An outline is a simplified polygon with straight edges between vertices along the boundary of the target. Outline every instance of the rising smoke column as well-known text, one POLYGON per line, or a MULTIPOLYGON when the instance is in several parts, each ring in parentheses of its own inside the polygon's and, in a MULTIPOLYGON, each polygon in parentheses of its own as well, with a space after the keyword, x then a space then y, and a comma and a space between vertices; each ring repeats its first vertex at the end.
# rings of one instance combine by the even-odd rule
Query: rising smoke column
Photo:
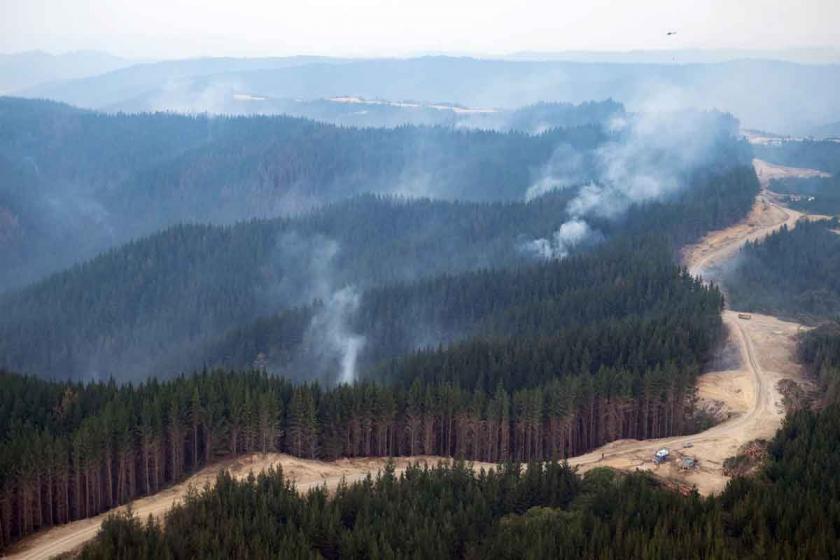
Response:
MULTIPOLYGON (((684 189, 688 172, 713 162, 722 140, 735 136, 738 126, 733 117, 716 112, 685 112, 673 113, 655 112, 634 115, 631 119, 620 118, 612 122, 610 128, 615 138, 596 150, 594 156, 595 179, 580 188, 565 210, 569 218, 550 238, 535 239, 522 245, 523 252, 545 259, 563 259, 576 245, 597 241, 602 235, 585 220, 589 217, 614 219, 624 214, 631 206, 665 199, 684 189)), ((571 181, 581 178, 579 154, 568 154, 566 145, 552 156, 541 177, 526 192, 526 201, 554 190, 568 188, 571 181), (570 158, 568 164, 562 164, 562 157, 570 158)))
POLYGON ((304 334, 301 349, 301 369, 314 369, 317 374, 326 373, 342 383, 354 383, 357 377, 357 361, 367 339, 364 335, 354 332, 352 324, 360 304, 360 294, 354 286, 346 285, 337 289, 335 262, 340 252, 340 246, 336 241, 319 234, 304 235, 293 231, 281 234, 278 239, 272 268, 277 269, 280 280, 266 296, 274 300, 280 300, 287 306, 317 303, 313 306, 314 312, 304 334))
POLYGON ((360 297, 355 288, 349 286, 333 292, 313 316, 308 329, 306 337, 314 347, 317 354, 329 361, 337 359, 339 366, 338 379, 339 383, 354 383, 357 378, 356 374, 358 357, 366 341, 364 336, 353 332, 351 321, 359 307, 360 297))

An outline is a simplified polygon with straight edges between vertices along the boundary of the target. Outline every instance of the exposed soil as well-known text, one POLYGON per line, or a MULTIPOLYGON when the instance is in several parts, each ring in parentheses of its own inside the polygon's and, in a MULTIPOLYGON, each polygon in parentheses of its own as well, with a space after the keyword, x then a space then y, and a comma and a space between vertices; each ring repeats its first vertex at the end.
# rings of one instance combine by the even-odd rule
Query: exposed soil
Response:
MULTIPOLYGON (((628 471, 647 470, 666 480, 676 488, 696 487, 701 494, 719 493, 729 478, 724 471, 724 462, 742 452, 753 440, 770 439, 781 425, 785 415, 784 399, 779 390, 780 385, 790 391, 790 382, 803 383, 801 367, 794 361, 796 336, 804 326, 765 315, 752 314, 750 319, 741 319, 733 310, 725 310, 722 317, 729 334, 725 359, 718 362, 723 368, 703 374, 698 381, 698 396, 701 403, 712 403, 727 420, 699 434, 650 440, 619 440, 568 461, 582 471, 605 466, 628 471), (660 465, 653 464, 653 454, 663 446, 671 450, 671 460, 660 465), (698 467, 688 470, 680 469, 681 457, 697 458, 698 467)), ((182 483, 154 495, 134 501, 132 509, 140 517, 161 516, 191 488, 211 484, 222 467, 240 478, 279 464, 302 491, 321 484, 334 489, 342 479, 352 483, 382 469, 388 460, 380 458, 345 459, 334 462, 311 461, 280 454, 256 454, 208 467, 182 483)), ((760 239, 785 224, 793 228, 802 214, 781 206, 766 188, 771 178, 782 176, 809 176, 815 171, 780 167, 756 159, 754 163, 763 188, 750 215, 743 221, 729 228, 708 234, 701 242, 686 249, 683 254, 684 264, 695 274, 705 276, 732 256, 746 241, 760 239)), ((43 531, 24 540, 9 554, 9 558, 46 558, 76 549, 95 536, 107 514, 43 531)), ((433 464, 448 460, 440 457, 404 457, 394 459, 399 473, 411 462, 433 464)), ((490 464, 474 463, 474 468, 492 468, 490 464)))
POLYGON ((764 189, 769 189, 771 181, 780 179, 797 178, 811 178, 818 177, 825 178, 830 177, 830 174, 819 170, 804 168, 790 167, 774 164, 761 160, 755 159, 753 163, 756 173, 761 184, 764 189))
MULTIPOLYGON (((160 519, 174 504, 185 497, 190 488, 202 488, 214 482, 220 470, 225 469, 237 479, 243 479, 251 473, 259 473, 271 467, 281 466, 285 476, 294 481, 300 491, 323 485, 333 491, 342 480, 352 482, 364 479, 369 474, 373 477, 386 466, 388 460, 383 458, 363 458, 343 459, 333 462, 307 460, 280 453, 255 454, 221 462, 204 469, 182 482, 154 495, 136 500, 131 504, 134 513, 142 520, 150 516, 160 519)), ((80 548, 97 534, 102 523, 111 513, 125 511, 126 505, 92 518, 77 521, 37 533, 22 541, 7 553, 9 559, 40 559, 71 552, 80 548)), ((427 456, 393 458, 397 474, 404 471, 409 464, 424 464, 432 466, 452 459, 427 456)), ((477 470, 496 467, 488 463, 472 462, 472 467, 477 470)))
POLYGON ((743 364, 741 369, 704 374, 700 380, 701 394, 713 395, 725 401, 733 413, 732 418, 698 434, 642 441, 634 440, 616 441, 585 455, 571 459, 569 463, 579 466, 582 472, 601 465, 626 470, 649 470, 659 476, 695 486, 701 494, 719 493, 730 478, 723 473, 723 464, 726 459, 735 455, 743 445, 752 440, 771 438, 783 422, 785 411, 777 385, 782 379, 801 380, 801 367, 792 360, 799 324, 782 321, 770 316, 753 314, 750 320, 739 319, 737 312, 726 310, 723 315, 724 322, 740 352, 743 364), (670 449, 672 460, 660 465, 654 465, 653 454, 662 447, 670 449), (698 467, 684 472, 679 467, 679 461, 683 456, 698 459, 698 467))

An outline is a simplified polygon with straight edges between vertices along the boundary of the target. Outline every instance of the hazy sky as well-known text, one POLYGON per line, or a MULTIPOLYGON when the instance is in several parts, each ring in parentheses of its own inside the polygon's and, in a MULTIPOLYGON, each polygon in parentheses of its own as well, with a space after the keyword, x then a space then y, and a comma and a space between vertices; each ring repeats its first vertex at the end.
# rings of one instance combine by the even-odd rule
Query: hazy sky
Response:
POLYGON ((0 0, 0 52, 40 49, 56 52, 93 48, 129 57, 169 58, 202 55, 276 55, 303 54, 352 55, 401 55, 431 52, 502 54, 520 51, 609 50, 681 48, 743 48, 760 49, 811 46, 840 46, 840 0, 637 0, 615 1, 593 0, 272 0, 0 0), (665 37, 670 29, 679 32, 675 36, 665 37))

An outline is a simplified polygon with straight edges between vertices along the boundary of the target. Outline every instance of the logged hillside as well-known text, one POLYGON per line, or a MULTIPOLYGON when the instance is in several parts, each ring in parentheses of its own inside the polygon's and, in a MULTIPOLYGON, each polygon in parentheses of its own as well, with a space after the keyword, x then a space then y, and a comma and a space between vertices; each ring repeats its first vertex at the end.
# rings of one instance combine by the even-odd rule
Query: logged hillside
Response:
POLYGON ((840 225, 836 219, 819 221, 802 220, 792 229, 783 226, 779 231, 760 241, 749 243, 744 247, 734 264, 725 274, 725 282, 734 306, 740 309, 759 311, 814 318, 834 318, 840 311, 840 236, 836 231, 840 225))
POLYGON ((776 164, 791 167, 815 169, 834 175, 840 174, 840 143, 830 140, 790 140, 775 144, 756 144, 752 146, 757 158, 776 164))
POLYGON ((551 130, 539 135, 415 127, 391 129, 342 128, 289 117, 216 117, 167 114, 107 115, 42 101, 0 98, 0 166, 8 172, 0 188, 0 233, 12 231, 0 238, 0 255, 7 264, 0 272, 0 289, 17 286, 91 256, 101 250, 173 224, 185 222, 229 223, 252 218, 294 214, 327 202, 344 199, 360 193, 383 193, 416 197, 474 200, 520 200, 559 144, 581 155, 577 163, 581 182, 592 173, 587 155, 607 138, 599 126, 551 130))

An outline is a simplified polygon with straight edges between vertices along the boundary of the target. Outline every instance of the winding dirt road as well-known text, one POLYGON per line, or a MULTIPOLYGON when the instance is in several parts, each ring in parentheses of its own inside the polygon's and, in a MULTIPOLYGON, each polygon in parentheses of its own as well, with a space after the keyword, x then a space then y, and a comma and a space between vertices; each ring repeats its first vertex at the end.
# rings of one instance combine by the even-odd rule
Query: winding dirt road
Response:
MULTIPOLYGON (((592 468, 606 466, 623 470, 649 470, 662 477, 693 485, 703 494, 721 492, 728 479, 723 473, 723 460, 736 454, 742 445, 758 438, 770 438, 780 427, 785 414, 777 384, 782 379, 802 380, 801 369, 794 361, 795 339, 802 326, 765 315, 753 314, 750 320, 739 319, 735 311, 727 310, 722 315, 738 362, 733 368, 705 373, 698 381, 699 398, 722 402, 731 415, 729 419, 699 434, 651 440, 618 440, 569 461, 583 472, 592 468), (690 471, 679 471, 676 460, 657 466, 652 461, 653 454, 661 447, 668 447, 674 457, 689 456, 699 459, 700 468, 690 471)), ((332 490, 343 480, 350 482, 361 479, 382 469, 387 461, 381 458, 340 460, 333 463, 309 461, 277 453, 264 455, 256 454, 208 467, 182 483, 154 495, 134 501, 131 508, 140 517, 160 517, 192 487, 200 488, 212 483, 221 468, 240 478, 279 464, 301 490, 324 484, 332 490)), ((699 243, 685 249, 683 262, 695 274, 712 278, 716 269, 734 255, 745 242, 760 239, 785 224, 793 228, 803 214, 781 206, 767 188, 771 179, 781 176, 811 175, 814 171, 776 166, 756 160, 755 167, 763 188, 749 216, 738 224, 724 230, 710 233, 699 243)), ((107 514, 42 531, 24 540, 8 553, 8 557, 16 559, 46 558, 75 550, 96 535, 107 514)), ((436 464, 447 459, 437 457, 404 457, 395 459, 398 472, 413 462, 436 464)), ((491 468, 490 464, 474 463, 474 468, 491 468)))
MULTIPOLYGON (((251 473, 259 473, 271 467, 282 466, 284 475, 295 482, 297 488, 302 491, 324 485, 330 490, 334 490, 342 481, 353 482, 362 480, 370 474, 374 476, 385 467, 387 460, 380 458, 363 458, 343 459, 333 462, 307 460, 280 453, 254 453, 207 467, 181 483, 153 495, 136 500, 130 505, 137 517, 144 520, 150 516, 160 519, 176 503, 184 499, 191 487, 200 489, 213 484, 220 470, 224 469, 237 479, 244 479, 251 473)), ((80 549, 84 544, 95 537, 104 521, 110 514, 127 510, 127 505, 91 518, 77 521, 37 533, 23 540, 8 552, 8 558, 33 560, 48 558, 80 549)), ((411 464, 427 464, 432 466, 452 459, 430 456, 394 457, 397 474, 401 473, 411 464)), ((476 462, 471 464, 475 469, 496 467, 492 464, 476 462)))
MULTIPOLYGON (((785 412, 777 385, 782 379, 800 380, 801 374, 800 367, 792 361, 796 335, 800 328, 798 324, 781 321, 769 316, 753 314, 749 321, 740 319, 735 311, 725 310, 722 317, 730 333, 730 343, 735 344, 740 354, 741 366, 737 369, 707 373, 725 382, 732 378, 742 394, 736 395, 747 404, 745 410, 699 434, 650 440, 618 440, 585 455, 573 458, 569 462, 584 471, 596 467, 607 466, 624 470, 651 470, 660 476, 694 486, 704 495, 721 492, 728 479, 723 473, 723 460, 735 455, 744 444, 759 438, 770 439, 781 425, 785 412), (655 451, 663 447, 669 448, 675 459, 685 456, 699 459, 699 468, 689 471, 680 471, 676 460, 657 466, 652 461, 655 451)), ((703 380, 701 375, 699 391, 703 398, 703 380)))
MULTIPOLYGON (((735 455, 743 445, 753 440, 771 438, 781 425, 785 414, 778 383, 785 378, 804 384, 801 366, 794 361, 797 334, 805 327, 797 323, 784 321, 768 315, 752 314, 750 319, 741 319, 736 311, 727 309, 721 317, 728 332, 728 344, 738 358, 738 364, 731 369, 707 372, 698 379, 698 398, 721 402, 731 415, 729 419, 699 434, 651 440, 618 440, 589 453, 571 459, 570 463, 579 467, 581 471, 603 466, 627 470, 652 470, 659 476, 695 486, 704 495, 721 492, 729 478, 723 474, 723 460, 735 455), (689 471, 681 471, 676 460, 656 466, 652 460, 654 452, 666 446, 676 459, 685 456, 699 459, 699 468, 689 471)), ((683 262, 692 274, 719 282, 721 267, 731 260, 746 242, 759 240, 785 225, 792 229, 800 219, 812 217, 782 206, 776 194, 768 189, 773 179, 788 177, 809 177, 821 173, 813 170, 778 166, 754 159, 754 166, 761 185, 761 190, 749 215, 739 223, 725 229, 709 233, 697 244, 687 247, 683 252, 683 262)))

